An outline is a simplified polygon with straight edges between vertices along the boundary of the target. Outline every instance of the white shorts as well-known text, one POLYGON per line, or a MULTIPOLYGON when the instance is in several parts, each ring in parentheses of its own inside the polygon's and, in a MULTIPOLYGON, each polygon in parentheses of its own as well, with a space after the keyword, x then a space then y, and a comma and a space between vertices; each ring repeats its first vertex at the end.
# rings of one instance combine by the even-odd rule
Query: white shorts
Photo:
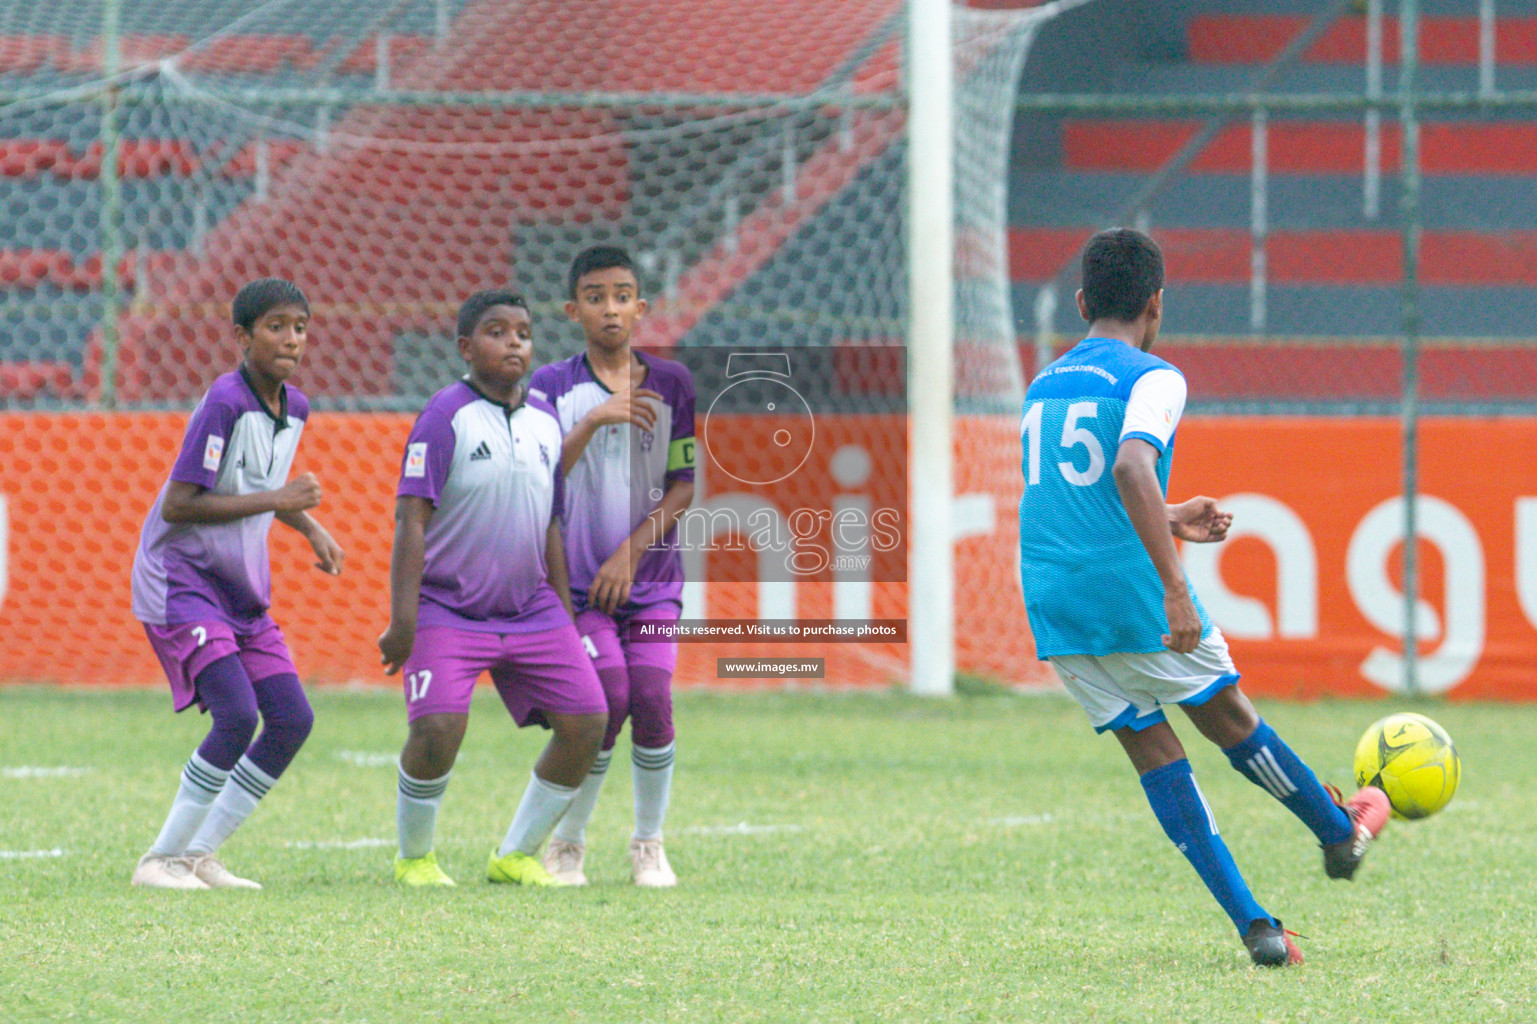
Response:
POLYGON ((1060 655, 1049 658, 1066 689, 1084 708, 1097 733, 1127 727, 1140 731, 1166 719, 1160 706, 1169 704, 1200 705, 1224 688, 1240 680, 1223 635, 1215 626, 1192 653, 1184 654, 1169 650, 1147 653, 1118 653, 1101 656, 1085 655, 1060 655))

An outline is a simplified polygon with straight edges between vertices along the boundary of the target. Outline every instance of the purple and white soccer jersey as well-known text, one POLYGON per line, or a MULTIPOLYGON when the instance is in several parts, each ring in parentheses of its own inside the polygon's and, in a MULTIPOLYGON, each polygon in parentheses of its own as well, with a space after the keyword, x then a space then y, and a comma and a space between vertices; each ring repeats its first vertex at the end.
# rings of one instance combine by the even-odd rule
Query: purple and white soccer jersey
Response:
MULTIPOLYGON (((270 563, 267 541, 274 514, 266 513, 217 524, 167 522, 161 514, 169 482, 161 489, 145 521, 132 569, 132 613, 143 623, 170 682, 178 712, 196 700, 194 681, 202 668, 223 657, 237 653, 252 680, 295 671, 280 630, 266 613, 270 603, 270 563)), ((168 480, 190 483, 218 494, 248 494, 279 489, 286 483, 308 414, 308 401, 299 389, 284 383, 277 411, 268 410, 241 369, 218 377, 194 412, 168 480)))
POLYGON ((445 626, 496 633, 531 632, 571 622, 547 576, 545 545, 549 522, 561 512, 563 487, 559 467, 562 436, 554 409, 534 395, 514 409, 486 398, 463 380, 439 391, 421 412, 407 440, 397 494, 427 499, 435 508, 425 532, 425 565, 419 609, 418 627, 445 626))
MULTIPOLYGON (((132 571, 132 612, 145 624, 170 625, 211 620, 224 621, 240 631, 265 615, 270 603, 270 564, 267 541, 274 514, 269 512, 219 524, 175 524, 165 521, 161 513, 169 482, 161 489, 144 524, 132 571)), ((279 489, 286 483, 309 411, 308 401, 299 389, 284 383, 278 411, 267 410, 241 369, 218 377, 193 413, 169 480, 190 483, 218 494, 242 495, 279 489)))
MULTIPOLYGON (((599 569, 656 507, 669 485, 676 480, 694 480, 695 394, 690 372, 680 363, 636 351, 648 371, 640 386, 663 396, 653 432, 628 423, 599 428, 566 478, 567 502, 562 525, 570 571, 573 599, 579 609, 584 606, 586 593, 599 569)), ((562 429, 568 433, 589 412, 612 394, 594 375, 585 353, 538 369, 530 381, 531 394, 546 398, 556 409, 562 429)), ((681 606, 684 574, 674 526, 661 543, 645 553, 637 564, 630 596, 631 607, 668 602, 681 606)))
POLYGON ((487 670, 519 725, 543 722, 542 711, 589 715, 607 710, 603 692, 569 616, 547 577, 545 549, 549 522, 562 511, 563 484, 559 468, 562 436, 553 407, 533 395, 514 409, 490 400, 462 380, 435 394, 418 418, 407 441, 397 494, 425 498, 435 507, 425 531, 425 564, 419 604, 417 641, 402 671, 410 720, 425 714, 467 712, 478 675, 487 670))

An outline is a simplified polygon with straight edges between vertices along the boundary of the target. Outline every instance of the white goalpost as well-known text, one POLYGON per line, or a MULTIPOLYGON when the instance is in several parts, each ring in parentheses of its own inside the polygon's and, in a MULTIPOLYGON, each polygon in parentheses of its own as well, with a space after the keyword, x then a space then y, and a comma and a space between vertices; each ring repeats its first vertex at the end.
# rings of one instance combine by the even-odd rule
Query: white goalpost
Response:
POLYGON ((953 694, 956 667, 954 542, 957 536, 954 452, 956 411, 999 416, 1017 416, 1023 392, 1008 269, 1008 159, 1019 78, 1035 35, 1045 23, 1092 0, 1058 0, 1027 9, 984 10, 955 5, 948 0, 909 0, 907 70, 907 235, 911 520, 909 577, 910 690, 921 695, 953 694))
POLYGON ((909 589, 909 632, 912 692, 940 696, 952 693, 955 662, 953 608, 952 452, 954 315, 954 141, 951 13, 949 0, 909 0, 908 235, 910 391, 910 473, 911 515, 909 589))

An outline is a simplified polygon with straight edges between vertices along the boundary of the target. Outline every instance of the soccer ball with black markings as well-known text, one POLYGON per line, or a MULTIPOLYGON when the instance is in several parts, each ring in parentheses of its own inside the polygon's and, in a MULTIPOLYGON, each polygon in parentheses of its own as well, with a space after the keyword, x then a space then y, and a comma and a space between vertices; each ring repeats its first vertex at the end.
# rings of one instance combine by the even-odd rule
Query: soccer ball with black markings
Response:
POLYGON ((1445 807, 1457 790, 1460 779, 1460 760, 1449 734, 1436 722, 1418 713, 1402 712, 1384 717, 1368 728, 1356 747, 1354 763, 1357 785, 1378 787, 1388 794, 1395 818, 1418 819, 1430 816, 1445 807))

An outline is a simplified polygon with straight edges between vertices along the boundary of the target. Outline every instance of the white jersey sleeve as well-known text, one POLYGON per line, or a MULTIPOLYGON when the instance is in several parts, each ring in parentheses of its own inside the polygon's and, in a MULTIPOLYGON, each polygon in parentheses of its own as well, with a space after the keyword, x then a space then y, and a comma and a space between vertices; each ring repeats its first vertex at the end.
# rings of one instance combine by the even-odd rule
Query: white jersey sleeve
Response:
POLYGON ((1161 453, 1166 449, 1181 419, 1187 396, 1187 386, 1183 375, 1173 369, 1154 369, 1147 372, 1136 381, 1127 400, 1120 441, 1135 437, 1153 444, 1161 453))

